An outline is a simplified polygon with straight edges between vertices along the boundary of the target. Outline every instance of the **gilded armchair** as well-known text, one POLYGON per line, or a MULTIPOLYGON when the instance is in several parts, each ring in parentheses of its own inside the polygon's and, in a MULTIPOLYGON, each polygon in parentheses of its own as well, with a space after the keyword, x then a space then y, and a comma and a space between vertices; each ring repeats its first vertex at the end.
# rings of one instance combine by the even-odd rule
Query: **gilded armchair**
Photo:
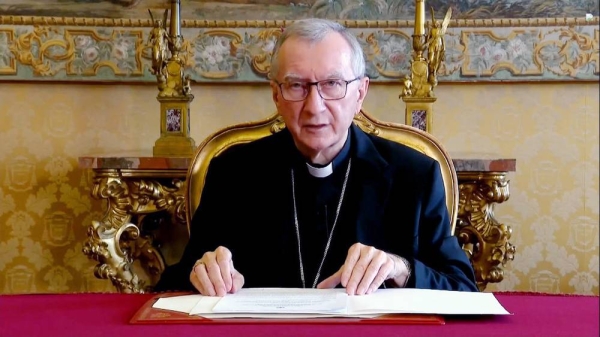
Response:
MULTIPOLYGON (((191 216, 199 205, 210 160, 228 148, 235 145, 253 141, 279 131, 285 126, 281 118, 275 115, 264 120, 231 126, 221 130, 209 136, 201 143, 192 159, 186 178, 187 186, 185 195, 186 219, 189 227, 191 216)), ((430 134, 404 124, 386 123, 379 121, 362 110, 354 119, 354 123, 360 127, 363 131, 407 145, 439 161, 446 192, 446 201, 452 223, 452 230, 454 233, 458 209, 458 181, 453 164, 448 154, 437 140, 430 134)))

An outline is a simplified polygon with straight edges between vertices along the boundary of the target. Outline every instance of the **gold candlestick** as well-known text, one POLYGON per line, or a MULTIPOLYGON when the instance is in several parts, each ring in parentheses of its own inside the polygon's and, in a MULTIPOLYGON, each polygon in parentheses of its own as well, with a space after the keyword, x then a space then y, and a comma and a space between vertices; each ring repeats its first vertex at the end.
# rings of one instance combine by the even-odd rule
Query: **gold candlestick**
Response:
POLYGON ((406 104, 406 123, 427 132, 431 132, 433 104, 436 100, 433 90, 438 83, 437 74, 439 68, 444 59, 444 51, 445 49, 443 37, 450 20, 451 12, 451 8, 449 8, 445 18, 441 24, 435 21, 433 8, 431 9, 432 23, 428 33, 425 32, 425 0, 415 0, 415 24, 413 37, 413 58, 411 62, 410 75, 403 78, 403 89, 400 96, 406 104))
POLYGON ((425 0, 416 0, 415 15, 415 20, 414 35, 424 35, 425 33, 425 0))
POLYGON ((171 36, 180 36, 180 0, 171 0, 171 9, 170 32, 171 36))
POLYGON ((159 93, 157 98, 160 103, 161 117, 160 138, 156 140, 153 150, 154 156, 191 156, 195 150, 195 142, 190 136, 190 104, 194 97, 191 93, 191 77, 184 74, 185 63, 179 54, 183 51, 183 39, 180 26, 180 0, 171 0, 169 33, 166 32, 167 10, 165 10, 163 21, 156 20, 151 35, 150 41, 153 45, 153 50, 160 51, 153 53, 152 72, 157 78, 159 93), (164 58, 170 53, 169 59, 164 58), (168 53, 165 47, 168 43, 168 53))

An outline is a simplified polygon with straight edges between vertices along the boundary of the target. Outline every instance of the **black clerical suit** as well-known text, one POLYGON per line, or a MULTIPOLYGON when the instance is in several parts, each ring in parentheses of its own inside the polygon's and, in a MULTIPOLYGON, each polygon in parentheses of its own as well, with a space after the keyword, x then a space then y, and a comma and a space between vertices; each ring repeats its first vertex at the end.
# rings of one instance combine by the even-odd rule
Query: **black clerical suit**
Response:
POLYGON ((330 177, 322 178, 311 177, 287 129, 259 140, 230 149, 211 161, 201 202, 192 220, 190 240, 179 263, 166 269, 155 290, 193 290, 189 278, 193 265, 205 252, 214 250, 219 246, 227 247, 232 253, 234 266, 245 278, 244 287, 302 287, 298 242, 300 236, 302 263, 306 287, 312 287, 328 239, 331 234, 331 244, 320 273, 319 282, 336 272, 343 264, 350 246, 357 242, 403 257, 411 264, 412 272, 406 287, 454 290, 477 291, 472 268, 456 238, 450 234, 450 223, 445 201, 445 192, 438 162, 406 146, 366 133, 353 124, 350 129, 350 139, 333 163, 334 169, 330 177), (333 224, 347 168, 351 164, 347 185, 335 229, 333 224), (294 219, 294 198, 296 203, 299 234, 294 219), (294 194, 292 190, 292 170, 294 178, 294 194))

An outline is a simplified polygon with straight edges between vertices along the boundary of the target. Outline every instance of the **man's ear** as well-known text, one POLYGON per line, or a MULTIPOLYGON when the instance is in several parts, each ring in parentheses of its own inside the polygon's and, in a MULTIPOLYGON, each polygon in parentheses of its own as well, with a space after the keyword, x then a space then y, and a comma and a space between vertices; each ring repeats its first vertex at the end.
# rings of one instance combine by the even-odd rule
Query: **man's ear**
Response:
POLYGON ((366 76, 360 80, 359 95, 357 101, 357 109, 356 113, 357 115, 360 111, 362 107, 362 105, 367 94, 369 85, 369 78, 366 76))
POLYGON ((279 102, 280 100, 278 86, 274 81, 270 81, 270 85, 272 90, 272 98, 277 108, 279 106, 279 102))

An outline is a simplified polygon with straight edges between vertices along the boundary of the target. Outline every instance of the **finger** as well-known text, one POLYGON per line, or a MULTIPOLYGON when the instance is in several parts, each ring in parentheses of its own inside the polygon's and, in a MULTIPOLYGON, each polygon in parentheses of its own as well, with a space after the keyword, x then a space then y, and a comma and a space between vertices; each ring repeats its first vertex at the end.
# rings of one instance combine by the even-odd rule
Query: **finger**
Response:
MULTIPOLYGON (((347 282, 346 289, 347 294, 351 295, 356 294, 357 288, 366 272, 372 258, 372 253, 375 249, 372 247, 364 246, 360 251, 360 255, 350 272, 350 276, 347 282)), ((348 266, 345 267, 348 268, 348 266)))
POLYGON ((341 272, 340 282, 343 287, 347 287, 348 282, 350 278, 355 265, 360 257, 360 252, 362 245, 360 244, 354 244, 349 250, 345 261, 342 267, 342 274, 341 272))
POLYGON ((341 276, 343 268, 343 265, 338 271, 324 280, 320 282, 317 286, 318 289, 330 289, 334 288, 341 283, 341 276))
MULTIPOLYGON (((204 263, 204 267, 205 267, 210 284, 210 287, 214 293, 214 294, 210 296, 224 296, 227 292, 225 288, 219 265, 217 261, 217 254, 215 250, 211 252, 206 252, 201 259, 204 263)), ((204 285, 204 281, 202 278, 201 280, 204 285)))
POLYGON ((216 292, 210 279, 208 275, 206 267, 204 263, 200 263, 195 265, 192 271, 191 279, 192 283, 195 287, 202 295, 211 296, 215 296, 216 292))
POLYGON ((381 251, 377 251, 371 259, 367 268, 356 290, 356 295, 361 295, 365 294, 370 291, 372 287, 378 288, 385 279, 385 277, 389 274, 390 268, 388 261, 391 265, 391 261, 388 257, 387 254, 381 251))
POLYGON ((230 293, 234 293, 238 291, 243 287, 245 280, 244 276, 240 273, 237 270, 233 269, 232 278, 232 287, 230 293))
POLYGON ((224 296, 227 292, 225 289, 224 281, 221 275, 221 271, 218 262, 217 264, 216 257, 210 261, 205 264, 206 270, 210 281, 217 296, 224 296))
POLYGON ((383 267, 379 269, 379 271, 375 277, 373 281, 369 287, 366 292, 366 294, 370 294, 377 290, 386 279, 386 277, 389 273, 389 268, 384 265, 383 267))
POLYGON ((196 290, 201 294, 205 293, 204 292, 203 287, 197 276, 195 271, 193 269, 190 273, 190 281, 196 290))
POLYGON ((215 251, 216 255, 216 259, 219 266, 221 277, 223 281, 224 291, 226 293, 230 291, 232 286, 232 279, 231 275, 233 262, 232 261, 232 254, 227 248, 223 247, 218 247, 215 251))

